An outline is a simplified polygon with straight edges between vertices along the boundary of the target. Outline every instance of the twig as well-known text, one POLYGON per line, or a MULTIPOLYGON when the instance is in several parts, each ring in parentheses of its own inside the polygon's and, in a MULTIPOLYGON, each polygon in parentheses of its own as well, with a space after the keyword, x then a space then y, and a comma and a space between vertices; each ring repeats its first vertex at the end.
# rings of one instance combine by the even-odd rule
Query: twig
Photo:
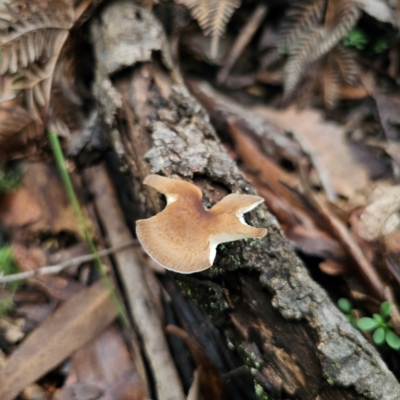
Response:
POLYGON ((107 249, 102 250, 97 252, 97 254, 90 254, 84 255, 67 260, 59 264, 41 267, 36 270, 29 271, 3 276, 0 277, 0 283, 7 283, 43 275, 56 274, 60 272, 65 268, 85 262, 94 260, 97 256, 99 257, 103 257, 126 248, 139 243, 135 240, 107 249))
POLYGON ((251 40, 255 33, 257 31, 267 12, 267 6, 261 3, 254 11, 247 23, 236 40, 222 68, 219 72, 217 78, 218 85, 225 83, 231 69, 239 57, 242 53, 244 49, 251 40))
MULTIPOLYGON (((144 351, 147 357, 149 366, 153 374, 156 390, 156 398, 164 400, 182 400, 186 398, 183 391, 182 385, 169 349, 164 330, 164 321, 158 311, 157 302, 146 278, 146 270, 141 264, 140 257, 136 249, 130 249, 115 255, 115 264, 125 291, 129 309, 143 344, 144 351)), ((123 242, 130 240, 132 234, 126 225, 125 218, 119 204, 115 189, 104 166, 101 165, 85 169, 85 175, 90 189, 94 196, 94 202, 104 229, 111 244, 123 242)))

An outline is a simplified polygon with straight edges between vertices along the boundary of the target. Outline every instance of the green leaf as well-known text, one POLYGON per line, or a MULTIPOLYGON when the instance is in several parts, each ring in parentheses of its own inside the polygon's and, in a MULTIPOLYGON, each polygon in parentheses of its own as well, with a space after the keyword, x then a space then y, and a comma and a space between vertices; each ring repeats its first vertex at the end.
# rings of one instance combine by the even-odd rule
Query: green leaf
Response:
POLYGON ((384 318, 385 318, 389 317, 392 309, 392 305, 390 302, 386 301, 382 303, 380 309, 380 315, 384 318))
POLYGON ((373 314, 373 318, 378 324, 379 326, 384 325, 385 322, 383 318, 380 314, 373 314))
POLYGON ((373 335, 373 339, 376 345, 382 345, 385 341, 385 329, 381 327, 377 328, 379 329, 376 329, 373 335))
POLYGON ((346 316, 347 320, 351 323, 352 327, 353 325, 356 329, 357 327, 357 323, 353 315, 349 314, 347 314, 346 316))
POLYGON ((343 311, 345 313, 350 313, 350 312, 352 309, 352 304, 348 299, 344 298, 340 298, 338 301, 338 306, 342 312, 343 311))
POLYGON ((400 348, 400 338, 396 333, 389 329, 386 332, 386 336, 385 338, 386 342, 392 349, 399 350, 400 348))
POLYGON ((364 331, 371 331, 377 328, 378 326, 378 324, 374 319, 366 317, 364 317, 360 319, 359 320, 357 323, 358 328, 364 331))

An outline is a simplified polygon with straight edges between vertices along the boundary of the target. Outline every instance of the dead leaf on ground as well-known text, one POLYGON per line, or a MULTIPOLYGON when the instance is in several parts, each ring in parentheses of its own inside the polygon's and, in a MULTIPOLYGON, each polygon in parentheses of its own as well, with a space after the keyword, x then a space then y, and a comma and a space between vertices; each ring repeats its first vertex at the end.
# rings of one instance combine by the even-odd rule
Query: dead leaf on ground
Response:
POLYGON ((16 227, 18 228, 36 222, 42 215, 42 211, 38 204, 30 192, 25 187, 21 187, 8 194, 3 194, 0 198, 0 218, 5 227, 16 227))
MULTIPOLYGON (((27 279, 32 286, 38 287, 49 297, 64 301, 67 300, 83 289, 83 284, 64 274, 60 274, 58 275, 43 275, 27 279)), ((33 246, 27 247, 19 242, 13 242, 11 246, 14 256, 22 272, 36 270, 41 267, 48 265, 48 261, 47 252, 38 246, 33 246)))
MULTIPOLYGON (((40 207, 41 213, 41 218, 31 224, 27 228, 26 233, 30 232, 32 233, 49 232, 56 234, 63 232, 68 232, 74 234, 80 238, 84 238, 84 236, 69 200, 56 167, 52 164, 36 162, 27 164, 27 168, 22 180, 23 187, 27 190, 32 197, 31 201, 33 201, 40 207)), ((87 221, 89 226, 92 225, 87 221)))
POLYGON ((334 238, 328 236, 330 235, 318 228, 318 223, 313 219, 315 218, 297 197, 281 183, 289 184, 289 186, 298 186, 299 182, 294 176, 289 174, 265 156, 251 139, 234 124, 230 124, 229 129, 235 143, 236 149, 245 166, 245 175, 258 192, 265 200, 268 207, 271 211, 278 219, 287 237, 295 242, 304 252, 318 256, 323 256, 332 257, 336 259, 341 259, 345 257, 344 251, 334 238))
POLYGON ((80 292, 57 310, 54 315, 47 320, 27 338, 8 360, 5 366, 0 372, 0 399, 5 400, 12 400, 26 387, 53 369, 78 349, 98 334, 112 321, 117 317, 117 311, 115 305, 111 298, 109 289, 104 286, 103 282, 98 282, 92 286, 80 292))
POLYGON ((357 190, 365 188, 369 184, 368 170, 362 163, 357 160, 357 154, 354 153, 351 145, 346 142, 345 131, 340 125, 334 122, 325 121, 320 111, 313 109, 298 110, 293 107, 283 110, 279 110, 267 107, 259 107, 254 110, 260 115, 270 122, 288 131, 293 132, 300 137, 307 147, 312 153, 316 154, 323 169, 329 173, 331 177, 332 183, 338 193, 346 197, 352 197, 357 190))
POLYGON ((340 263, 330 259, 328 259, 319 263, 319 268, 325 273, 329 275, 335 276, 338 275, 343 275, 349 272, 350 272, 348 268, 344 263, 340 263))
POLYGON ((369 200, 369 204, 365 208, 360 217, 359 234, 361 237, 369 241, 374 241, 381 237, 391 233, 400 228, 400 186, 383 186, 381 185, 373 192, 369 200))
POLYGON ((146 398, 145 391, 138 373, 132 360, 121 332, 116 325, 112 325, 83 347, 74 353, 72 360, 73 372, 79 383, 98 387, 102 389, 102 394, 97 398, 100 400, 112 400, 116 399, 133 400, 142 400, 146 398))

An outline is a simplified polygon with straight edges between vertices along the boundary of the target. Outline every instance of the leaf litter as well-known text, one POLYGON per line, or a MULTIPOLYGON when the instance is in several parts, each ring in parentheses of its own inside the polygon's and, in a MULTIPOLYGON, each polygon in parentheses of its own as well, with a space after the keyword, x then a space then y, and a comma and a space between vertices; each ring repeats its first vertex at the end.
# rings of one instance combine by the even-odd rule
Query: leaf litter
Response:
MULTIPOLYGON (((274 214, 288 238, 315 276, 319 277, 312 265, 316 264, 328 283, 331 275, 342 278, 340 288, 324 283, 333 298, 346 295, 357 304, 356 316, 376 311, 377 304, 386 300, 393 304, 392 328, 400 334, 398 310, 400 282, 399 103, 399 48, 390 38, 400 21, 389 2, 314 0, 281 4, 215 0, 162 2, 136 1, 142 24, 137 28, 141 33, 136 53, 116 54, 102 64, 104 74, 95 89, 106 93, 109 125, 124 101, 109 83, 125 68, 150 61, 154 52, 166 55, 160 31, 152 30, 151 40, 145 44, 143 37, 154 28, 150 11, 164 21, 175 64, 168 58, 167 67, 182 69, 189 89, 209 113, 224 145, 274 214), (382 42, 363 33, 375 29, 382 42)), ((115 264, 135 326, 128 329, 114 323, 117 313, 106 288, 96 280, 88 259, 53 276, 28 278, 13 297, 13 309, 0 317, 0 331, 5 344, 0 344, 0 399, 14 399, 20 392, 27 400, 47 395, 58 400, 81 399, 177 399, 225 398, 230 389, 217 380, 222 369, 196 341, 197 332, 188 330, 190 318, 201 318, 193 305, 176 295, 177 287, 153 271, 143 273, 140 267, 143 259, 136 248, 121 250, 111 260, 103 260, 110 272, 115 264), (189 347, 197 369, 185 358, 186 375, 177 372, 179 360, 166 341, 164 316, 186 328, 168 328, 179 335, 177 348, 189 347), (167 312, 167 302, 173 303, 174 311, 167 312), (170 392, 167 384, 173 385, 176 393, 170 392), (139 305, 145 301, 150 311, 139 305), (55 382, 50 371, 60 378, 55 382)), ((57 131, 67 146, 81 136, 93 108, 92 82, 95 69, 92 62, 77 62, 77 52, 67 51, 87 36, 86 22, 101 1, 90 0, 70 2, 50 0, 29 2, 13 0, 2 9, 1 57, 0 166, 7 169, 14 158, 23 158, 25 166, 20 185, 0 194, 0 243, 9 243, 21 271, 32 271, 49 264, 51 259, 87 255, 83 234, 54 166, 49 163, 48 148, 43 134, 47 127, 57 131)), ((122 239, 132 240, 122 215, 118 210, 117 197, 101 166, 81 173, 73 171, 74 183, 98 248, 121 244, 122 239)), ((89 129, 92 143, 102 143, 94 126, 89 129)), ((82 162, 82 157, 69 160, 71 171, 82 162)), ((398 377, 400 372, 388 355, 383 354, 398 377)), ((97 35, 103 28, 95 21, 91 33, 97 35)), ((8 286, 0 286, 0 295, 12 293, 8 286)))

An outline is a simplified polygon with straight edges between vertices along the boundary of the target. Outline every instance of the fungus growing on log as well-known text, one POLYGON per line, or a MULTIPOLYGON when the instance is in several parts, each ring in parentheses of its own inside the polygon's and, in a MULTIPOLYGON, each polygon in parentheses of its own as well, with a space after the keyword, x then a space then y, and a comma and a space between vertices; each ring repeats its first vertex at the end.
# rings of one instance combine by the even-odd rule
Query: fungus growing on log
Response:
POLYGON ((225 197, 210 209, 205 209, 202 204, 202 192, 197 186, 183 180, 167 178, 157 175, 148 175, 143 182, 166 196, 167 205, 163 211, 148 219, 137 221, 136 228, 137 237, 146 252, 159 264, 165 268, 176 272, 188 274, 201 271, 211 267, 215 258, 218 244, 248 238, 261 238, 266 235, 267 230, 263 228, 257 228, 247 225, 242 215, 252 210, 264 201, 261 197, 252 195, 230 194, 225 197))

